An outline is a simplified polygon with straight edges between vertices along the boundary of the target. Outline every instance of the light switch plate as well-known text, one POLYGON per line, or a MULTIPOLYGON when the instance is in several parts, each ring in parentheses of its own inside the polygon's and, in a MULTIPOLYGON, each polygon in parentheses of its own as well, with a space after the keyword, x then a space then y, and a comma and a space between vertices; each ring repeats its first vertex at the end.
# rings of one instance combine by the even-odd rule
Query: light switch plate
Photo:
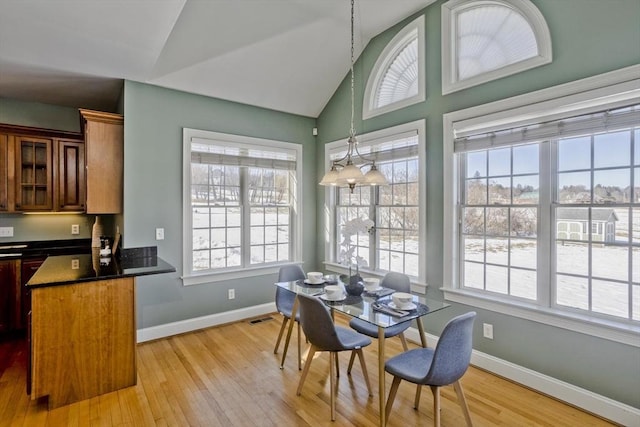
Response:
POLYGON ((14 228, 12 227, 0 227, 0 237, 13 237, 14 235, 14 228))
POLYGON ((156 228, 156 240, 164 240, 164 228, 156 228))

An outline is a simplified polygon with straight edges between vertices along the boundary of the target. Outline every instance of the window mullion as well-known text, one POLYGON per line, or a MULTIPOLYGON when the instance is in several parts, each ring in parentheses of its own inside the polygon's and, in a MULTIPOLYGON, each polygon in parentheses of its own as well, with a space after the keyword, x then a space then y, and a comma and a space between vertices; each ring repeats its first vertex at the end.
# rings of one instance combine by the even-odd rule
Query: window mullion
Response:
POLYGON ((379 265, 378 256, 378 250, 379 242, 377 226, 378 226, 377 209, 379 205, 379 186, 372 186, 370 190, 370 198, 372 202, 369 209, 369 217, 374 223, 374 229, 369 235, 369 257, 370 263, 369 268, 373 270, 377 270, 379 265))
POLYGON ((539 195, 538 208, 537 265, 537 301, 539 305, 546 307, 554 305, 556 274, 556 264, 555 259, 556 255, 555 234, 555 217, 554 200, 556 200, 555 191, 557 187, 557 143, 548 141, 540 143, 539 170, 539 195))
POLYGON ((251 213, 249 197, 249 186, 248 167, 240 167, 239 179, 240 181, 240 197, 241 221, 241 257, 242 261, 241 265, 246 267, 250 265, 251 243, 251 228, 250 215, 251 213))

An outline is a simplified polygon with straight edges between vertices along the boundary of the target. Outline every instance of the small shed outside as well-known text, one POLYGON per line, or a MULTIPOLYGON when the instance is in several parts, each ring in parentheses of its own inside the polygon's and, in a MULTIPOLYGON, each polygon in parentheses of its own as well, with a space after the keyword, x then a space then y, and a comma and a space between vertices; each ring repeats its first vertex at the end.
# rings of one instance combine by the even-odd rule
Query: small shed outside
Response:
POLYGON ((591 240, 607 243, 615 242, 615 222, 619 220, 613 208, 591 208, 591 226, 589 227, 589 208, 557 208, 556 215, 557 238, 563 241, 563 239, 589 241, 589 232, 591 232, 591 240))

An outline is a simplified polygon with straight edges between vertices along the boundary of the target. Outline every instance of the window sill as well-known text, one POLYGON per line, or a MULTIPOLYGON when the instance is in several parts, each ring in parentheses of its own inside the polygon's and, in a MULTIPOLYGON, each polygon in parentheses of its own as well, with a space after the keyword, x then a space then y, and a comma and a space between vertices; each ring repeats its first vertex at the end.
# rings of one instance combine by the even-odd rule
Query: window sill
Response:
POLYGON ((273 264, 268 266, 252 267, 248 267, 237 269, 227 269, 215 273, 209 272, 181 277, 184 286, 188 286, 201 284, 218 282, 244 278, 272 274, 278 274, 279 270, 283 265, 296 264, 301 264, 299 263, 289 263, 285 264, 273 264))
POLYGON ((490 297, 472 291, 447 288, 441 288, 445 296, 445 300, 480 308, 568 330, 640 348, 640 326, 631 325, 624 323, 606 320, 601 318, 556 310, 549 308, 540 307, 525 303, 496 299, 495 296, 490 297))

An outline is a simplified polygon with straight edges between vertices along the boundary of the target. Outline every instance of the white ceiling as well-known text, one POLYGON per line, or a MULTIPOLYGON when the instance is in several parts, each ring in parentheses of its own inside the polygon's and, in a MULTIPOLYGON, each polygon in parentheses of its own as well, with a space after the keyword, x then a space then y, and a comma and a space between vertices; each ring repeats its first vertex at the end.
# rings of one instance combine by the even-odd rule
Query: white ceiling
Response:
MULTIPOLYGON (((301 115, 317 117, 349 70, 350 54, 350 2, 346 0, 0 0, 0 96, 67 106, 111 110, 115 109, 122 86, 122 78, 301 115)), ((372 37, 430 4, 435 0, 356 0, 355 47, 357 56, 372 37)))

